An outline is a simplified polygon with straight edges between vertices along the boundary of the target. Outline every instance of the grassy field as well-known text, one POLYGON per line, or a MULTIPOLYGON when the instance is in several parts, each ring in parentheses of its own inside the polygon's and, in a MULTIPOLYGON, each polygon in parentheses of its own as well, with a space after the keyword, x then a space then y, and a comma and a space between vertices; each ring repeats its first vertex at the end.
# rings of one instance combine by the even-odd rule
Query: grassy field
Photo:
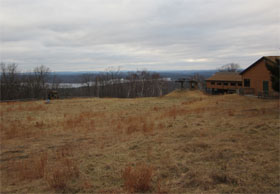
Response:
POLYGON ((97 193, 120 193, 141 192, 164 193, 223 193, 227 192, 246 193, 280 193, 279 160, 279 100, 265 100, 235 95, 208 96, 196 91, 190 92, 178 91, 160 98, 116 99, 108 98, 103 99, 95 98, 60 100, 54 100, 48 105, 43 101, 29 102, 1 103, 1 153, 0 157, 1 193, 97 193))

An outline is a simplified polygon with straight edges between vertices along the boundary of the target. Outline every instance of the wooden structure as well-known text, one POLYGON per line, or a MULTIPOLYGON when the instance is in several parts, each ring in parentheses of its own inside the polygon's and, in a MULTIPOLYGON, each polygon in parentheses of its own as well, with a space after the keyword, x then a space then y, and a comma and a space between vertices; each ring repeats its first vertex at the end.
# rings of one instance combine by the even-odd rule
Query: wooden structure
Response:
POLYGON ((181 85, 181 90, 184 89, 184 84, 186 81, 186 79, 185 78, 181 78, 177 80, 176 79, 175 83, 180 83, 181 85))
POLYGON ((215 93, 229 93, 238 92, 241 94, 249 94, 257 96, 279 96, 279 93, 275 92, 272 88, 271 75, 269 71, 266 66, 266 63, 276 63, 276 60, 280 60, 280 56, 264 56, 255 62, 247 68, 240 73, 232 72, 218 72, 206 80, 206 87, 208 92, 215 93))
POLYGON ((242 89, 242 78, 240 74, 236 72, 218 72, 211 76, 210 78, 206 79, 206 85, 207 91, 213 94, 214 93, 233 93, 237 92, 241 87, 242 89))
POLYGON ((54 99, 58 99, 59 98, 58 93, 56 90, 52 90, 48 92, 48 98, 49 100, 54 99))
POLYGON ((176 79, 175 83, 180 83, 181 89, 181 90, 184 89, 184 83, 187 83, 188 90, 189 89, 191 90, 198 89, 198 82, 194 80, 190 79, 181 78, 177 80, 176 79))
POLYGON ((189 89, 192 90, 198 89, 198 82, 194 80, 189 80, 187 81, 189 85, 189 89))
POLYGON ((241 91, 244 94, 252 94, 258 96, 272 96, 279 95, 272 89, 271 76, 270 72, 269 71, 266 66, 266 63, 276 63, 276 59, 280 60, 280 56, 267 56, 261 58, 247 68, 239 74, 242 76, 243 87, 241 91))

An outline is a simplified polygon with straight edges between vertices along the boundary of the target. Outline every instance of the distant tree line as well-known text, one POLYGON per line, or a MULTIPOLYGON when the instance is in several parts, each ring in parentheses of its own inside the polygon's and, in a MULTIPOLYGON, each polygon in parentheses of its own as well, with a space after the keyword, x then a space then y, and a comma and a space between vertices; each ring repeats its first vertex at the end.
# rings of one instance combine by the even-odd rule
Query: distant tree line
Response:
POLYGON ((161 96, 168 93, 174 89, 174 84, 168 81, 163 78, 157 73, 151 73, 147 71, 139 71, 127 73, 125 76, 118 70, 110 70, 105 72, 96 74, 91 74, 89 73, 81 75, 81 82, 83 85, 83 87, 75 88, 61 88, 60 91, 61 95, 66 96, 77 96, 78 94, 83 96, 104 97, 132 98, 141 97, 152 97, 161 96))
POLYGON ((105 72, 96 74, 84 74, 80 76, 80 82, 82 83, 82 87, 74 88, 64 88, 60 86, 61 82, 58 76, 51 74, 51 70, 49 68, 42 65, 34 68, 32 72, 28 73, 20 73, 16 64, 9 64, 1 63, 0 86, 0 100, 10 100, 34 98, 37 99, 46 99, 49 91, 56 90, 60 97, 80 97, 84 96, 91 97, 114 97, 125 98, 146 97, 161 96, 168 93, 174 89, 174 84, 171 82, 164 79, 157 73, 151 73, 147 71, 143 71, 131 72, 125 75, 121 74, 119 70, 110 69, 105 72))
POLYGON ((1 72, 0 77, 1 95, 1 100, 9 100, 20 99, 31 98, 42 99, 46 97, 47 89, 55 89, 58 87, 57 78, 55 75, 50 76, 50 69, 42 65, 37 67, 33 69, 33 72, 24 74, 19 72, 16 64, 7 64, 1 63, 0 67, 1 72), (47 84, 47 80, 51 80, 51 82, 47 84))

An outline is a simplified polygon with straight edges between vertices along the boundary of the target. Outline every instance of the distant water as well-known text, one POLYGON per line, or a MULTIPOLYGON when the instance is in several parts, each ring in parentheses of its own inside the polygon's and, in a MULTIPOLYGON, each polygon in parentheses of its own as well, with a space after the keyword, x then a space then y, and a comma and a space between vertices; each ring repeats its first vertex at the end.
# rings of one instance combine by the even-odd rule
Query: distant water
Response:
MULTIPOLYGON (((88 86, 84 83, 60 83, 59 86, 59 88, 77 88, 85 86, 88 86)), ((109 80, 102 83, 102 84, 109 85, 116 83, 128 83, 129 81, 130 80, 122 79, 118 79, 114 80, 109 80)), ((172 79, 170 78, 162 78, 159 80, 166 81, 172 81, 172 79)), ((91 85, 91 86, 95 85, 95 82, 90 82, 89 85, 91 85)), ((46 83, 50 86, 53 84, 51 83, 46 83)), ((139 81, 141 81, 140 79, 139 81)))
MULTIPOLYGON (((84 86, 85 86, 85 84, 79 83, 60 83, 59 86, 59 88, 78 88, 84 86)), ((51 83, 47 83, 47 85, 51 86, 53 84, 51 83)))
POLYGON ((84 86, 85 86, 85 84, 79 83, 60 83, 59 87, 62 88, 78 88, 84 86))

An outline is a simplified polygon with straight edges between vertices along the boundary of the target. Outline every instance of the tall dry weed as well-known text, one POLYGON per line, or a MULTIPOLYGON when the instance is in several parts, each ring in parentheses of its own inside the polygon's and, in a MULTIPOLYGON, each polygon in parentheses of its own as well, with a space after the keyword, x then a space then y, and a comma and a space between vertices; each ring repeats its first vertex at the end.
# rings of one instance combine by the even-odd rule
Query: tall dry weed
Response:
POLYGON ((26 119, 29 123, 30 122, 34 120, 35 119, 30 116, 27 116, 26 119))
POLYGON ((87 130, 85 131, 94 130, 95 128, 95 122, 93 119, 95 114, 94 114, 90 112, 82 112, 82 113, 72 116, 67 115, 69 114, 64 114, 63 129, 66 130, 74 130, 80 128, 87 130))
POLYGON ((28 137, 33 135, 33 133, 29 126, 27 125, 23 122, 19 120, 16 121, 12 122, 11 122, 7 125, 3 126, 2 131, 3 131, 5 135, 5 139, 11 139, 19 137, 24 138, 24 137, 28 137))
POLYGON ((72 157, 73 155, 73 146, 69 144, 65 144, 67 145, 64 145, 60 147, 57 148, 55 152, 56 159, 58 160, 68 157, 72 157))
POLYGON ((49 163, 48 171, 45 177, 46 180, 49 186, 57 192, 64 192, 68 189, 71 182, 76 179, 80 177, 80 172, 77 163, 73 158, 73 147, 71 146, 66 145, 59 148, 55 151, 55 159, 54 163, 50 164, 49 163))
POLYGON ((153 172, 151 167, 145 164, 139 164, 134 167, 128 166, 124 169, 124 171, 122 175, 122 177, 124 181, 124 187, 128 192, 137 193, 151 192, 152 190, 152 184, 151 186, 153 172))
POLYGON ((143 121, 142 126, 142 130, 144 133, 148 133, 154 131, 155 124, 154 121, 143 121))
POLYGON ((40 129, 44 128, 45 124, 43 121, 36 121, 34 125, 36 128, 40 128, 40 129))
POLYGON ((45 153, 41 153, 38 157, 35 157, 17 162, 13 163, 15 171, 17 174, 17 178, 20 180, 31 180, 43 178, 45 174, 46 170, 47 163, 48 159, 48 155, 45 151, 45 153))
POLYGON ((47 182, 51 188, 55 190, 57 192, 61 192, 65 191, 68 187, 70 182, 74 179, 79 177, 80 173, 76 163, 72 160, 67 158, 60 160, 55 163, 52 168, 48 174, 46 178, 47 182))
POLYGON ((235 115, 233 110, 228 110, 228 116, 234 116, 235 115))
POLYGON ((45 111, 47 110, 47 106, 46 106, 42 104, 35 104, 27 103, 25 104, 20 104, 16 107, 15 108, 14 112, 15 111, 27 111, 34 112, 41 111, 45 111))
POLYGON ((139 129, 136 124, 131 124, 129 125, 128 125, 126 129, 126 133, 127 135, 131 135, 131 134, 136 132, 140 130, 139 129))

